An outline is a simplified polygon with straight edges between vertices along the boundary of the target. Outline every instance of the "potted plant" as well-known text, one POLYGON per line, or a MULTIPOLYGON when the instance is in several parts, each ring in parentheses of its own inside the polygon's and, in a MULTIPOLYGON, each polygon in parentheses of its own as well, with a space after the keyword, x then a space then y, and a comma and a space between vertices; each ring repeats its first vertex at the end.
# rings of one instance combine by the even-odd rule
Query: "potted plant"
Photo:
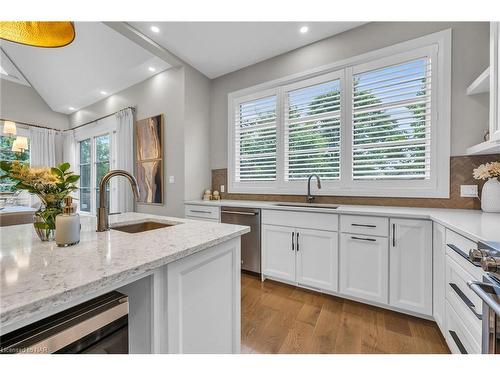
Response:
POLYGON ((41 206, 34 215, 34 227, 37 234, 42 241, 52 241, 55 237, 55 217, 62 212, 63 198, 78 189, 76 183, 80 177, 69 170, 71 165, 65 162, 56 167, 48 168, 32 168, 25 163, 17 161, 10 162, 4 161, 0 161, 0 167, 5 173, 0 179, 10 179, 16 182, 15 188, 21 190, 25 190, 38 196, 41 202, 41 206))
POLYGON ((481 209, 485 212, 500 212, 500 162, 492 162, 483 164, 473 170, 473 178, 480 180, 487 180, 482 188, 481 197, 481 209))

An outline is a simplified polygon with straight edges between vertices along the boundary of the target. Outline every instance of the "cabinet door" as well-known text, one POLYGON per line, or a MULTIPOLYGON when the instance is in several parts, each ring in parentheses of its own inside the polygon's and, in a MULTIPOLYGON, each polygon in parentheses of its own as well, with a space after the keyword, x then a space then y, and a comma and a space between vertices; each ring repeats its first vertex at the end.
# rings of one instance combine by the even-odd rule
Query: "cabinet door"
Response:
POLYGON ((436 322, 444 336, 445 334, 445 326, 444 322, 445 314, 445 288, 446 284, 445 277, 446 274, 445 269, 446 256, 445 229, 441 224, 433 223, 433 315, 436 322))
POLYGON ((312 230, 308 229, 296 228, 296 246, 295 248, 297 256, 297 282, 303 285, 330 291, 337 291, 338 267, 338 234, 335 232, 312 230))
POLYGON ((295 281, 295 252, 294 237, 295 233, 293 228, 271 225, 262 225, 262 266, 264 275, 274 277, 288 281, 295 281))
POLYGON ((490 140, 500 140, 500 22, 491 22, 490 25, 490 140))
POLYGON ((391 234, 390 245, 390 305, 422 314, 432 315, 432 225, 430 221, 405 219, 390 219, 390 225, 391 234))
POLYGON ((340 244, 340 265, 339 269, 340 279, 340 292, 344 294, 376 302, 387 304, 388 300, 389 253, 387 238, 353 234, 342 233, 340 244))

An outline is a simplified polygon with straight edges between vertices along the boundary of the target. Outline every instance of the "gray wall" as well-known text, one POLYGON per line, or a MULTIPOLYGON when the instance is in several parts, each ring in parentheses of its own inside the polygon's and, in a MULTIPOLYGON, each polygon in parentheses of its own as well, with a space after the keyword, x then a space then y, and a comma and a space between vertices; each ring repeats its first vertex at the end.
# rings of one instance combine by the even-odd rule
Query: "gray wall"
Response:
POLYGON ((0 117, 11 120, 46 126, 58 129, 67 129, 69 126, 68 116, 51 110, 51 109, 33 88, 15 83, 4 79, 0 79, 0 117))
POLYGON ((467 97, 466 88, 489 64, 489 24, 485 22, 480 23, 464 22, 451 23, 447 22, 379 22, 367 24, 332 37, 228 74, 212 81, 211 94, 211 168, 227 168, 227 95, 231 92, 350 57, 438 31, 452 28, 452 84, 451 149, 452 155, 463 155, 467 147, 481 142, 483 131, 488 127, 488 100, 487 95, 467 97))
POLYGON ((160 114, 164 114, 165 118, 164 137, 163 141, 164 149, 164 205, 138 205, 137 211, 145 213, 176 216, 183 216, 184 178, 184 142, 180 141, 184 138, 184 68, 178 68, 165 71, 92 105, 74 113, 70 117, 70 126, 73 127, 115 112, 127 106, 136 107, 136 119, 141 119, 160 114), (168 184, 168 176, 174 176, 175 180, 173 184, 168 184))
POLYGON ((175 216, 184 216, 183 200, 200 198, 204 189, 211 185, 209 143, 210 126, 209 107, 209 96, 210 80, 196 70, 187 65, 185 67, 167 70, 158 74, 153 77, 72 114, 70 118, 70 126, 74 127, 112 113, 128 106, 136 107, 136 119, 142 119, 155 115, 163 113, 165 117, 164 140, 164 205, 138 205, 137 212, 175 216), (169 183, 169 176, 174 176, 174 183, 169 183))

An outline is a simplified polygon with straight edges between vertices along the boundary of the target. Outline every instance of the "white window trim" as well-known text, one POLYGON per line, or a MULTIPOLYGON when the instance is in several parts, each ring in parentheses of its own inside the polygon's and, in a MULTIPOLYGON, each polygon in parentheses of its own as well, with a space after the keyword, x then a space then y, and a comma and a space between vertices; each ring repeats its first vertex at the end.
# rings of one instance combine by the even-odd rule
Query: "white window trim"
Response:
POLYGON ((324 181, 322 190, 315 190, 315 195, 352 196, 383 196, 417 198, 449 198, 450 156, 451 70, 451 28, 404 42, 299 73, 233 92, 228 95, 228 193, 303 195, 306 190, 306 181, 289 182, 283 183, 283 153, 281 121, 283 106, 280 100, 284 95, 278 95, 277 110, 277 159, 278 165, 276 182, 238 182, 234 181, 235 171, 235 131, 234 126, 235 110, 237 103, 261 97, 263 92, 280 92, 286 87, 308 79, 315 80, 317 76, 342 70, 347 74, 341 78, 341 101, 342 109, 341 152, 341 174, 351 170, 352 156, 350 127, 345 126, 347 118, 353 117, 349 113, 351 105, 349 96, 352 73, 352 66, 373 63, 377 60, 394 58, 395 55, 410 54, 419 49, 434 48, 437 61, 432 61, 437 68, 433 75, 433 105, 431 133, 432 173, 432 180, 422 181, 413 180, 411 188, 407 182, 391 181, 358 181, 354 183, 349 179, 343 178, 339 181, 324 181))

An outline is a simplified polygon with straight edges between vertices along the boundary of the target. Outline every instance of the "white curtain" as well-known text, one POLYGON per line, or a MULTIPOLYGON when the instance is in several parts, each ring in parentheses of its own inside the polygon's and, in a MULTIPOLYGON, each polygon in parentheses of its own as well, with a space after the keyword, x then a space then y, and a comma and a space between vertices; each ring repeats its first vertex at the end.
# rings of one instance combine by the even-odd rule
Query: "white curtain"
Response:
MULTIPOLYGON (((133 122, 134 122, 132 109, 128 108, 116 113, 116 154, 116 168, 124 170, 132 174, 134 173, 134 149, 133 122)), ((112 212, 130 212, 134 211, 134 197, 129 183, 124 177, 116 179, 116 197, 117 207, 111 207, 112 212)))
POLYGON ((36 128, 30 128, 30 162, 32 167, 51 167, 56 166, 57 161, 56 158, 56 141, 57 133, 55 130, 36 128))
POLYGON ((62 136, 63 146, 62 155, 63 153, 63 162, 68 162, 71 166, 70 170, 77 174, 78 174, 76 162, 76 144, 73 130, 64 132, 62 136))

